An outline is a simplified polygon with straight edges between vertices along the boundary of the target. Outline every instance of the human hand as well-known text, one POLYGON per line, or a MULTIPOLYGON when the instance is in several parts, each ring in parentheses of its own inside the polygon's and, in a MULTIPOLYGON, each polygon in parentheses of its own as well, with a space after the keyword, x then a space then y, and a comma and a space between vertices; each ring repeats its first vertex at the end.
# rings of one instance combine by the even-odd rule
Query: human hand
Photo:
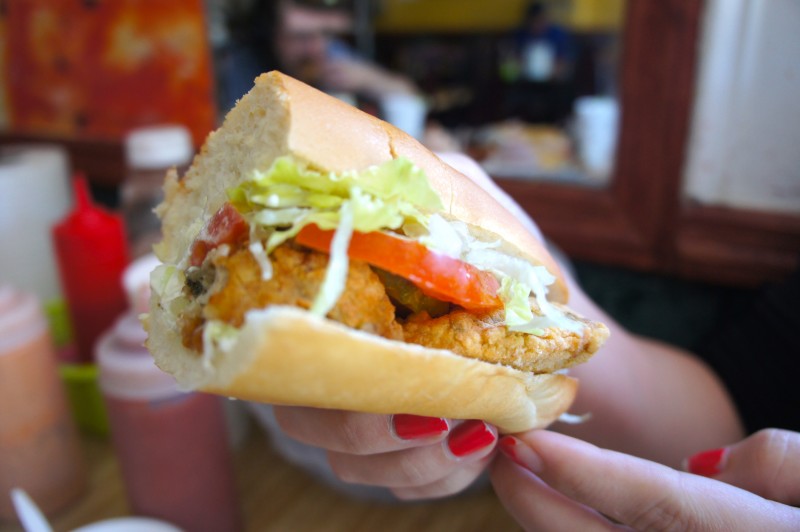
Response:
POLYGON ((674 470, 658 464, 623 454, 602 449, 573 438, 547 431, 533 431, 514 437, 504 437, 499 445, 503 455, 492 467, 491 478, 497 493, 504 505, 524 528, 534 530, 606 530, 622 526, 635 529, 660 530, 797 530, 800 525, 800 509, 789 507, 800 503, 800 434, 784 431, 770 430, 758 433, 724 450, 701 453, 688 460, 689 469, 715 476, 716 480, 674 470))
POLYGON ((470 486, 490 462, 498 438, 496 429, 481 421, 472 420, 460 422, 436 418, 407 415, 390 416, 300 407, 274 406, 274 414, 283 431, 294 439, 326 450, 331 468, 339 479, 345 482, 390 488, 397 498, 408 500, 436 498, 455 494, 470 486))

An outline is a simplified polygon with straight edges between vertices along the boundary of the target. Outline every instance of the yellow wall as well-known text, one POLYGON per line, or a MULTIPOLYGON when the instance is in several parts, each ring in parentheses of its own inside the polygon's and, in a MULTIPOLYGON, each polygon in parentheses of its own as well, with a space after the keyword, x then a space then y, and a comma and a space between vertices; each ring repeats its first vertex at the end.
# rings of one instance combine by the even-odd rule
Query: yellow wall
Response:
POLYGON ((595 31, 602 30, 612 30, 619 29, 623 23, 626 5, 625 0, 569 0, 570 8, 566 10, 565 24, 577 30, 595 31))
MULTIPOLYGON (((491 31, 509 30, 517 26, 529 0, 382 0, 382 11, 378 20, 378 29, 382 31, 401 32, 435 31, 440 32, 491 31)), ((551 12, 554 18, 563 24, 576 30, 587 31, 612 30, 619 29, 624 19, 625 0, 550 0, 551 12)))

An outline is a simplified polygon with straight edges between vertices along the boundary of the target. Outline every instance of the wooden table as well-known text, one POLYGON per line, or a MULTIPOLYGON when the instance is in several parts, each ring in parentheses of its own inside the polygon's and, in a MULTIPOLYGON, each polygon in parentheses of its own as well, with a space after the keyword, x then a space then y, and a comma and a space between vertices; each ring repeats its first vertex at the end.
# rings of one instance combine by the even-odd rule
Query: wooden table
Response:
MULTIPOLYGON (((352 499, 318 482, 304 471, 286 462, 272 450, 259 428, 252 426, 246 441, 235 457, 236 472, 243 513, 247 531, 459 531, 516 531, 521 530, 506 512, 490 489, 446 500, 421 503, 381 503, 352 499)), ((90 467, 88 492, 72 507, 54 516, 51 521, 56 532, 65 532, 94 521, 128 515, 128 511, 117 462, 109 441, 92 438, 84 438, 84 451, 90 467)), ((17 524, 0 523, 0 532, 20 532, 22 528, 17 524)))

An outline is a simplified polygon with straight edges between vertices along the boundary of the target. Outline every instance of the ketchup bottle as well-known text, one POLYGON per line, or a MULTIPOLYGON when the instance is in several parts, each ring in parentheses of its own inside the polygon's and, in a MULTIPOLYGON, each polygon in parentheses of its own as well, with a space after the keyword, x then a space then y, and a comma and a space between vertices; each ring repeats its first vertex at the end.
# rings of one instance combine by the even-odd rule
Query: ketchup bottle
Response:
POLYGON ((15 514, 9 494, 11 489, 17 487, 26 490, 46 514, 51 514, 66 507, 82 495, 86 486, 87 477, 77 432, 69 412, 48 327, 39 302, 33 294, 0 284, 0 522, 13 519, 15 514))
POLYGON ((236 532, 243 529, 222 401, 220 397, 198 392, 182 392, 172 377, 159 369, 143 344, 147 336, 134 312, 128 312, 97 342, 96 359, 100 372, 100 385, 108 409, 112 439, 131 511, 135 514, 162 519, 190 532, 236 532))
POLYGON ((53 235, 61 281, 75 335, 77 359, 68 362, 92 362, 94 343, 104 333, 126 309, 126 297, 120 279, 128 261, 124 227, 120 217, 93 205, 85 178, 79 175, 74 180, 75 209, 53 228, 53 235))

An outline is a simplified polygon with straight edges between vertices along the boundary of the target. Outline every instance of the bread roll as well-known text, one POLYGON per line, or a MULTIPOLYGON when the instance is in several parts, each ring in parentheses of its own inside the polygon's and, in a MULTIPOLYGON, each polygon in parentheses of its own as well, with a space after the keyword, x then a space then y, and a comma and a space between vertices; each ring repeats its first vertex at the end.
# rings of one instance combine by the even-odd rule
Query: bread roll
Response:
MULTIPOLYGON (((452 352, 381 338, 314 315, 302 309, 277 305, 249 311, 234 343, 223 352, 197 354, 183 345, 175 309, 154 289, 149 314, 144 320, 148 335, 147 345, 160 368, 172 374, 183 386, 248 400, 389 414, 402 413, 466 419, 481 418, 508 433, 546 426, 567 410, 576 393, 577 381, 563 374, 534 374, 503 365, 457 355, 452 352)), ((157 210, 162 219, 164 236, 155 251, 164 264, 184 265, 192 242, 227 199, 226 191, 250 178, 255 170, 266 171, 278 157, 289 156, 311 168, 331 172, 359 170, 404 156, 422 169, 445 207, 443 216, 468 223, 471 232, 483 240, 502 240, 502 252, 545 267, 557 278, 547 294, 552 302, 566 303, 568 295, 563 275, 540 241, 526 230, 522 223, 482 189, 398 129, 280 73, 274 71, 257 77, 254 88, 231 110, 220 129, 212 133, 182 180, 172 171, 165 181, 165 201, 157 210)), ((608 334, 604 326, 594 323, 580 349, 596 349, 608 334)))

